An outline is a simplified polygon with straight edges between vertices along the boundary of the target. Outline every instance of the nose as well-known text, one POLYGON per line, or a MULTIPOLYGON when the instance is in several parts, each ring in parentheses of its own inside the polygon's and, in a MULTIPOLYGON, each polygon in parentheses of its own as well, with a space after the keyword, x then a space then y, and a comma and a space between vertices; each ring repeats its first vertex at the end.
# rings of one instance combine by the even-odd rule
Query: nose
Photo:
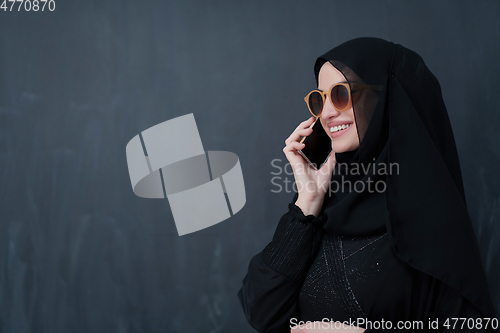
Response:
POLYGON ((329 119, 338 117, 340 115, 340 111, 336 110, 331 102, 330 98, 327 94, 325 101, 321 114, 321 118, 323 118, 325 120, 329 120, 329 119))

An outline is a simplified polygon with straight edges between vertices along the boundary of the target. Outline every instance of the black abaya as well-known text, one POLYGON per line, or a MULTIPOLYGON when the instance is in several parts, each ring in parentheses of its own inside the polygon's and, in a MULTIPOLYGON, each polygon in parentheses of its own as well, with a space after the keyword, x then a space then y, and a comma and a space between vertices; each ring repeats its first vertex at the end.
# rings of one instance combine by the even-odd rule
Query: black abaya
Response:
POLYGON ((359 318, 365 315, 370 321, 389 320, 394 324, 401 320, 421 320, 426 328, 429 322, 437 317, 442 325, 447 318, 495 318, 494 312, 474 233, 467 210, 458 157, 451 127, 439 84, 418 54, 400 45, 375 38, 357 38, 334 48, 317 59, 314 69, 317 81, 320 67, 328 61, 344 75, 351 88, 354 115, 360 143, 357 151, 336 153, 337 165, 331 183, 345 179, 362 184, 381 181, 387 186, 385 191, 328 191, 319 217, 307 216, 292 202, 280 221, 272 242, 250 261, 248 273, 238 294, 249 323, 260 332, 289 332, 289 321, 292 317, 308 320, 359 318), (346 244, 360 244, 385 234, 372 249, 372 256, 363 255, 355 264, 339 251, 346 244), (352 271, 373 277, 361 283, 351 283, 356 276, 352 271), (356 166, 369 166, 363 173, 353 173, 356 166), (397 173, 387 172, 390 165, 397 165, 397 173), (379 271, 372 269, 378 259, 380 264, 379 271), (323 291, 337 296, 321 297, 323 291))

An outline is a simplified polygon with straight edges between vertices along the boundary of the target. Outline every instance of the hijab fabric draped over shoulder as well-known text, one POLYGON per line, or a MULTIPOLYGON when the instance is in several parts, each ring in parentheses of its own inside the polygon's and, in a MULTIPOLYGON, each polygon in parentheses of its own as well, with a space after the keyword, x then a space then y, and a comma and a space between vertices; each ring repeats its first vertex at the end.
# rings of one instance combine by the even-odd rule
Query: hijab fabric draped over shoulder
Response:
POLYGON ((439 83, 418 54, 400 45, 376 38, 365 38, 351 39, 317 58, 314 68, 317 82, 321 66, 328 61, 344 75, 351 88, 354 114, 360 142, 359 148, 355 152, 336 153, 337 165, 332 176, 331 187, 325 198, 323 209, 326 218, 323 227, 326 231, 349 236, 361 236, 371 234, 386 228, 390 239, 391 247, 398 258, 419 271, 428 274, 449 285, 478 308, 484 317, 496 317, 490 296, 474 232, 467 209, 458 156, 453 134, 439 83), (347 181, 358 186, 341 188, 347 181))

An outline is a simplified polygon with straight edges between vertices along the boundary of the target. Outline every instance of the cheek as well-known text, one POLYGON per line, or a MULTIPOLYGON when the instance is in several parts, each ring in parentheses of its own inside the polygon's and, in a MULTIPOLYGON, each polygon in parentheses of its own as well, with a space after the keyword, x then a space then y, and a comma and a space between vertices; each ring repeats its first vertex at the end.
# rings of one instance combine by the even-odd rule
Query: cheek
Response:
POLYGON ((357 148, 355 148, 356 150, 359 146, 359 138, 357 130, 357 127, 354 127, 352 132, 351 135, 352 145, 350 145, 357 148))
POLYGON ((359 146, 359 142, 358 135, 356 127, 354 127, 345 135, 341 137, 339 137, 340 140, 335 141, 335 137, 333 140, 335 144, 339 146, 336 148, 342 149, 353 150, 358 148, 359 146))
POLYGON ((357 126, 354 125, 353 131, 352 131, 356 137, 358 137, 357 126))
POLYGON ((326 125, 326 121, 321 120, 321 124, 326 133, 329 134, 329 130, 326 125))

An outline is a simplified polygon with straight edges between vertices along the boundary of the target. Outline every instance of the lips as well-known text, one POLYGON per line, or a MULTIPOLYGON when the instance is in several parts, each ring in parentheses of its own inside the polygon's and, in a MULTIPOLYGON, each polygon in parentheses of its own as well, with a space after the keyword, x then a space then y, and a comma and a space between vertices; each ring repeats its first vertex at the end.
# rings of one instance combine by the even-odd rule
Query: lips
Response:
POLYGON ((330 136, 333 138, 337 137, 344 134, 346 132, 352 127, 353 123, 352 121, 334 121, 327 123, 328 128, 330 132, 330 136))
POLYGON ((330 127, 330 132, 338 132, 346 129, 350 127, 352 125, 348 124, 342 124, 344 125, 333 126, 335 127, 330 127))
POLYGON ((353 123, 352 121, 333 121, 331 122, 330 122, 326 124, 328 128, 329 128, 340 125, 349 125, 353 123))

